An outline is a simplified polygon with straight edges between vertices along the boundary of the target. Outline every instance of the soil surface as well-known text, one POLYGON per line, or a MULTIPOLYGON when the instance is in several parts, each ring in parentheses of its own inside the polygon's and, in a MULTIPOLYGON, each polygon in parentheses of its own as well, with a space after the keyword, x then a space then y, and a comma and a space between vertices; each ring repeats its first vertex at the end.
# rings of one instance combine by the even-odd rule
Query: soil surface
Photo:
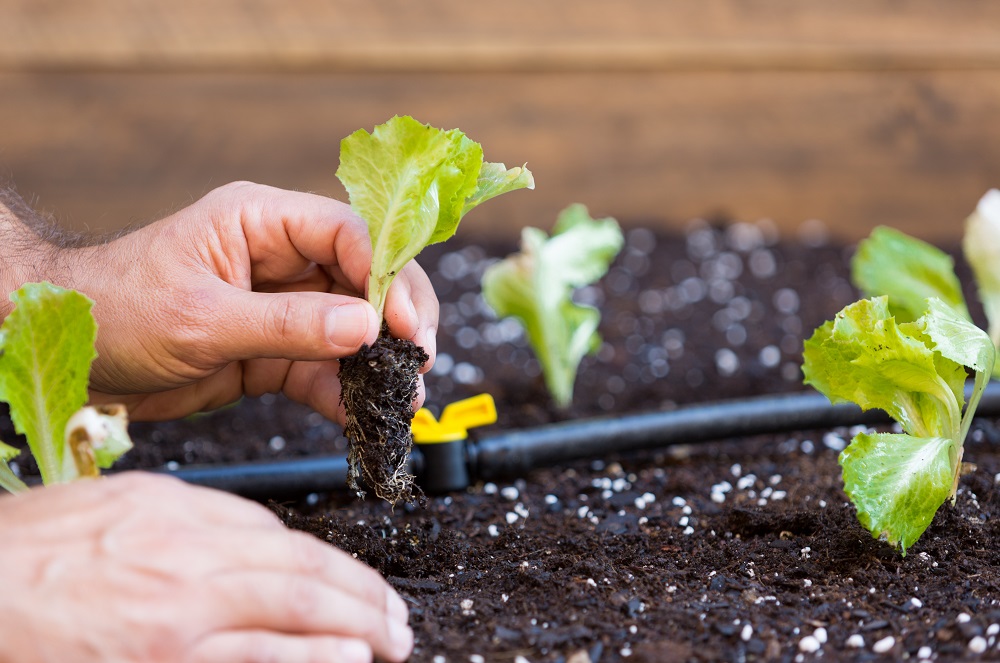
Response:
MULTIPOLYGON (((944 505, 931 526, 905 557, 870 536, 859 524, 842 490, 837 455, 853 435, 849 429, 809 431, 666 448, 654 453, 628 454, 538 470, 507 482, 475 484, 465 491, 429 498, 425 507, 396 506, 343 494, 306 496, 301 502, 273 506, 286 521, 348 551, 383 573, 409 603, 416 640, 413 662, 610 662, 615 661, 1000 660, 1000 493, 1000 431, 992 420, 976 422, 964 457, 978 467, 962 478, 955 506, 944 505)), ((437 364, 426 380, 431 410, 487 390, 497 398, 501 421, 480 435, 571 418, 675 408, 681 405, 770 393, 803 391, 799 367, 802 338, 858 296, 848 282, 850 248, 825 244, 821 225, 805 223, 799 236, 779 238, 767 223, 720 226, 697 221, 684 236, 664 237, 639 228, 628 231, 626 246, 607 277, 579 297, 602 308, 604 345, 581 366, 573 408, 554 413, 518 323, 493 320, 477 291, 483 268, 517 247, 462 245, 462 235, 420 257, 442 301, 437 364)), ((132 426, 138 444, 123 466, 239 461, 345 451, 341 430, 314 412, 269 395, 214 413, 167 424, 132 426)))

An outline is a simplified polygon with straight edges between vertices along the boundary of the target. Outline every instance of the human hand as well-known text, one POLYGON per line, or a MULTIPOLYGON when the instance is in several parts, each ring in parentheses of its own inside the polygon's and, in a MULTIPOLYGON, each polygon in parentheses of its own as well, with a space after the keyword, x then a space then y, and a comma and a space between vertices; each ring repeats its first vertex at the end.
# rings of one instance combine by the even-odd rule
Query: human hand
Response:
POLYGON ((371 661, 373 654, 392 662, 406 660, 414 640, 405 603, 376 572, 337 549, 303 533, 287 530, 268 510, 252 502, 162 476, 128 473, 104 479, 49 487, 0 499, 0 530, 11 534, 0 550, 0 660, 24 663, 134 661, 153 663, 241 663, 249 661, 371 661))
MULTIPOLYGON (((281 392, 342 423, 337 358, 351 354, 364 343, 372 343, 378 334, 376 312, 362 297, 371 265, 371 248, 365 224, 343 203, 321 196, 292 192, 244 182, 225 185, 172 216, 108 243, 74 250, 66 271, 68 284, 95 299, 94 315, 99 324, 98 357, 92 369, 91 395, 95 402, 124 402, 134 419, 163 420, 218 407, 246 395, 281 392)), ((428 370, 435 356, 438 303, 426 274, 412 261, 398 276, 389 293, 385 315, 391 334, 422 346, 432 358, 423 369, 428 370)), ((422 386, 415 408, 424 400, 422 386)))

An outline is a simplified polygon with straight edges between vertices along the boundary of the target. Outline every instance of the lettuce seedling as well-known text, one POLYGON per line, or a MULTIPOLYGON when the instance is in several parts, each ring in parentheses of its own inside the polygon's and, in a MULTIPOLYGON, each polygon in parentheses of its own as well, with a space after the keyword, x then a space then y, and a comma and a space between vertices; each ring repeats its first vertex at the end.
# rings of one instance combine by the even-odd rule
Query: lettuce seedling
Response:
MULTIPOLYGON (((852 280, 866 297, 888 295, 890 311, 899 322, 914 321, 923 314, 926 297, 936 297, 954 309, 964 320, 972 322, 952 258, 934 246, 888 227, 877 227, 859 246, 852 261, 852 280)), ((991 190, 979 201, 976 211, 967 218, 963 244, 965 257, 973 269, 988 322, 988 333, 995 347, 1000 349, 1000 191, 991 190)), ((1000 377, 1000 364, 992 370, 994 377, 1000 377)))
POLYGON ((575 204, 560 212, 551 237, 541 230, 529 227, 522 229, 520 253, 514 254, 488 268, 482 278, 483 297, 499 317, 517 317, 527 330, 529 341, 540 363, 547 388, 559 408, 570 404, 578 368, 583 357, 600 346, 600 337, 597 332, 600 316, 598 309, 573 302, 574 289, 596 282, 604 275, 623 244, 621 229, 613 218, 594 220, 583 205, 575 204))
MULTIPOLYGON (((397 273, 425 247, 453 236, 462 217, 477 205, 508 191, 534 187, 532 175, 526 167, 508 169, 502 164, 484 162, 482 147, 457 129, 446 131, 427 126, 409 117, 394 117, 369 133, 362 129, 342 140, 340 166, 336 174, 347 190, 353 210, 367 223, 372 246, 372 263, 367 296, 382 320, 388 290, 397 273)), ((392 503, 410 498, 413 477, 406 471, 406 461, 412 442, 409 426, 412 402, 416 394, 418 371, 429 356, 410 342, 391 339, 385 327, 373 347, 365 346, 355 355, 340 360, 341 399, 346 413, 345 432, 350 441, 348 485, 363 495, 357 481, 363 478, 378 496, 392 503)))
MULTIPOLYGON (((984 195, 977 205, 977 210, 967 218, 963 242, 963 248, 966 259, 972 267, 978 288, 978 293, 988 321, 988 333, 995 346, 1000 348, 1000 191, 993 189, 984 195)), ((994 377, 1000 377, 1000 366, 994 370, 994 377)))
MULTIPOLYGON (((0 328, 0 400, 8 403, 16 432, 24 435, 45 484, 61 483, 84 477, 98 477, 99 469, 108 467, 132 446, 126 430, 127 422, 123 405, 85 407, 90 366, 95 357, 96 324, 90 312, 93 302, 82 294, 47 283, 31 283, 10 295, 15 307, 0 328)), ((27 491, 27 486, 14 474, 8 463, 20 453, 17 449, 0 442, 0 486, 12 492, 27 491)))
POLYGON ((476 206, 503 193, 523 188, 534 189, 532 174, 524 167, 508 169, 501 163, 484 163, 482 147, 457 129, 445 131, 422 124, 408 116, 398 116, 375 128, 371 135, 362 128, 344 139, 341 145, 341 160, 337 175, 347 190, 352 208, 368 225, 373 254, 367 296, 381 318, 389 286, 400 270, 426 246, 444 241, 454 235, 461 218, 476 206))
POLYGON ((912 322, 898 323, 891 313, 887 296, 858 301, 839 312, 834 320, 821 325, 804 345, 804 379, 835 403, 852 401, 864 409, 884 409, 902 428, 903 434, 859 433, 838 458, 843 470, 844 490, 856 507, 859 520, 872 534, 905 551, 924 533, 941 503, 955 499, 965 440, 975 411, 995 362, 996 351, 988 336, 939 298, 925 299, 923 315, 912 322), (963 414, 966 367, 975 371, 974 389, 963 414))

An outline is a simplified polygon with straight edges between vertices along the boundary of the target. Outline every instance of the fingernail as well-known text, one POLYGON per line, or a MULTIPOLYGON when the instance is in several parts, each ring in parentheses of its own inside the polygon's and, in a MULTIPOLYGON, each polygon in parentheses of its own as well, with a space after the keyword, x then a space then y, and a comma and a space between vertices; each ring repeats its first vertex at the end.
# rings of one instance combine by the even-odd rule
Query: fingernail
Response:
POLYGON ((414 636, 411 628, 406 624, 391 619, 388 625, 388 634, 393 650, 397 652, 402 656, 407 656, 412 650, 414 636))
POLYGON ((409 612, 408 607, 404 600, 395 592, 390 589, 387 594, 386 609, 387 615, 392 620, 404 624, 408 623, 409 612))
POLYGON ((325 320, 327 338, 339 345, 350 346, 356 345, 359 340, 366 340, 369 332, 370 318, 368 311, 364 304, 342 304, 329 310, 325 320))
POLYGON ((343 641, 341 645, 341 656, 342 660, 352 663, 370 663, 372 659, 372 652, 370 647, 365 641, 352 639, 343 641))

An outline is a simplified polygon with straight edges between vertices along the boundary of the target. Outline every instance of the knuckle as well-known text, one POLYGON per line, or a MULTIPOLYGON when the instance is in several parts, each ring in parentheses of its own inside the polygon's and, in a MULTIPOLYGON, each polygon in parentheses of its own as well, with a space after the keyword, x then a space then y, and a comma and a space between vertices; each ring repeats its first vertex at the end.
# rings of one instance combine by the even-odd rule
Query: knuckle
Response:
POLYGON ((276 339, 283 340, 295 339, 302 335, 304 331, 311 328, 310 310, 299 302, 294 297, 280 296, 273 299, 269 306, 270 310, 267 318, 270 322, 270 331, 276 339))

